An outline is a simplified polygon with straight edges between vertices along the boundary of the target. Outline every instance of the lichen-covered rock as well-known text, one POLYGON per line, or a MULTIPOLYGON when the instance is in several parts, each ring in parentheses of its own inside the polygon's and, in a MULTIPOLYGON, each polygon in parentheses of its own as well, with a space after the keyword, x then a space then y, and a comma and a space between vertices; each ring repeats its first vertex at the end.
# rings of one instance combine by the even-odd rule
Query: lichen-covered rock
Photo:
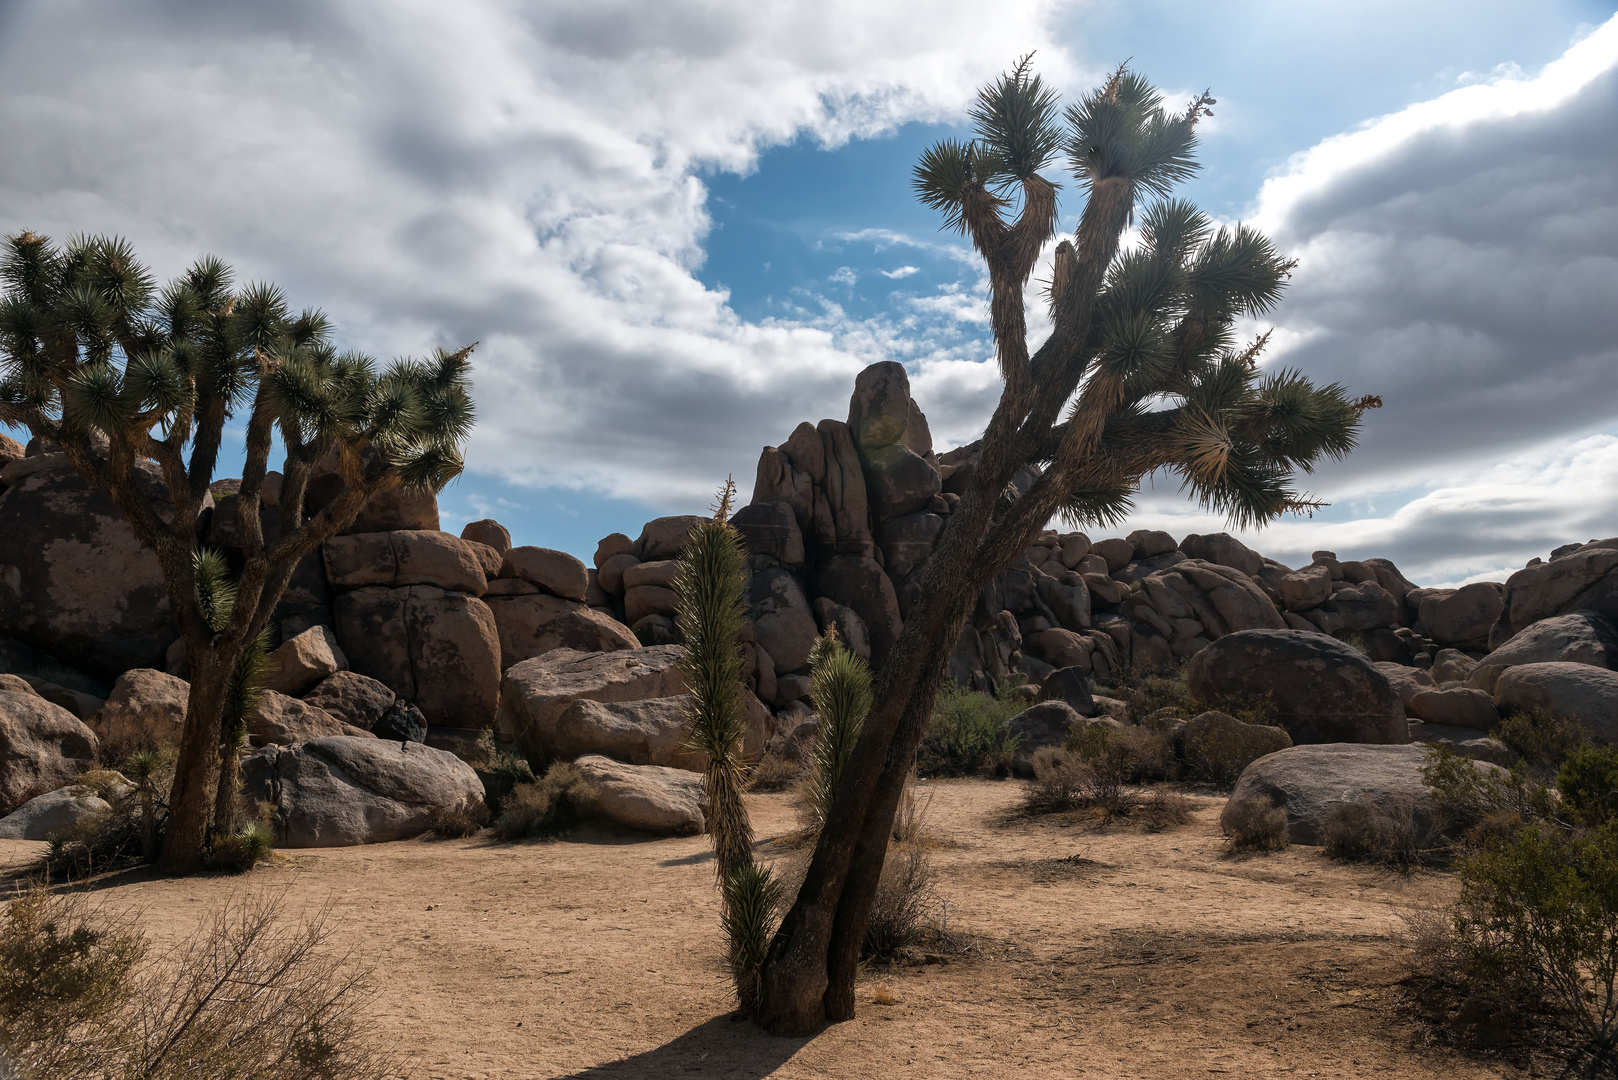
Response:
POLYGON ((502 671, 515 664, 557 649, 597 652, 637 648, 639 643, 629 628, 612 617, 573 601, 542 593, 522 596, 488 597, 486 601, 498 629, 502 671))
POLYGON ((630 765, 598 755, 586 755, 574 763, 597 790, 592 809, 599 815, 626 827, 658 835, 687 835, 701 832, 704 828, 703 789, 700 775, 686 770, 652 765, 630 765))
POLYGON ((1276 721, 1286 728, 1295 743, 1403 743, 1408 736, 1403 702, 1389 681, 1365 656, 1343 643, 1319 634, 1288 630, 1248 630, 1224 636, 1196 654, 1190 663, 1188 685, 1194 695, 1212 703, 1268 700, 1276 709, 1276 721))
POLYGON ((583 699, 612 703, 671 697, 686 692, 677 666, 684 650, 678 645, 664 645, 597 653, 585 653, 561 648, 511 666, 502 680, 498 734, 504 739, 518 741, 530 758, 548 759, 557 757, 555 735, 558 718, 575 701, 583 699))
POLYGON ((100 744, 91 729, 71 713, 33 694, 0 691, 0 815, 6 814, 36 796, 68 784, 94 763, 100 744))
POLYGON ((402 588, 365 587, 339 596, 334 609, 338 637, 353 670, 384 682, 399 697, 418 705, 431 724, 475 729, 491 725, 497 711, 501 670, 499 633, 491 610, 480 598, 417 584, 402 588))
POLYGON ((396 695, 387 685, 375 679, 350 671, 340 671, 325 679, 304 697, 304 703, 322 710, 344 723, 369 731, 395 701, 396 695))
MULTIPOLYGON (((32 473, 0 494, 0 636, 20 639, 101 680, 110 681, 132 667, 161 668, 168 645, 176 638, 161 570, 154 553, 138 540, 108 499, 65 465, 32 473)), ((161 516, 169 514, 155 465, 143 464, 136 469, 140 485, 161 516)))
POLYGON ((54 836, 65 836, 84 819, 111 809, 111 804, 88 788, 71 784, 36 796, 0 818, 0 839, 43 841, 54 836))
POLYGON ((287 747, 269 746, 245 757, 242 767, 243 793, 248 800, 269 802, 276 808, 278 844, 284 847, 329 847, 384 842, 416 836, 431 828, 436 816, 445 811, 482 806, 484 787, 472 767, 451 753, 412 742, 342 736, 312 740, 287 747))
POLYGON ((401 530, 389 532, 363 533, 335 537, 322 546, 327 577, 334 589, 341 591, 373 585, 396 587, 421 584, 480 596, 486 589, 487 575, 470 545, 449 533, 419 530, 401 530))

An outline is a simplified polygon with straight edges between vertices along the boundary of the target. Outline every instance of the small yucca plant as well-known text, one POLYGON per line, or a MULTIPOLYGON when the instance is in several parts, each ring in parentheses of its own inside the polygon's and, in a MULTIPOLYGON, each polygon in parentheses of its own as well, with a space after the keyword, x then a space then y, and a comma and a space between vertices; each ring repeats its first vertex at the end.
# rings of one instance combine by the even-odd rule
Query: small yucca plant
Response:
POLYGON ((856 746, 865 717, 871 706, 871 674, 864 661, 838 641, 833 626, 828 626, 825 633, 816 643, 811 654, 811 699, 819 719, 818 733, 811 755, 811 770, 805 789, 805 802, 810 819, 810 828, 818 832, 829 816, 839 782, 856 746))
POLYGON ((758 1004, 759 976, 775 927, 776 913, 783 895, 783 884, 775 879, 770 869, 749 861, 725 877, 722 884, 722 927, 728 943, 728 959, 741 1011, 751 1016, 758 1004))

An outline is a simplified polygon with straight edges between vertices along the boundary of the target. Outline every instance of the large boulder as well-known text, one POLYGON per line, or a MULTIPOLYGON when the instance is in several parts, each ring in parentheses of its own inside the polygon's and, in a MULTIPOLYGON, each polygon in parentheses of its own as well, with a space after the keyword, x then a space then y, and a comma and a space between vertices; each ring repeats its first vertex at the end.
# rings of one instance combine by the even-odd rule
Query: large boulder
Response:
POLYGON ((860 453, 873 520, 882 522, 914 513, 927 506, 942 489, 940 473, 934 465, 902 444, 861 448, 860 453))
MULTIPOLYGON (((42 470, 19 480, 0 495, 0 637, 14 637, 108 683, 122 672, 135 667, 159 668, 175 635, 163 576, 155 554, 140 542, 106 497, 65 466, 42 470)), ((169 516, 156 466, 144 463, 136 469, 140 486, 162 517, 169 516)))
POLYGON ((1142 581, 1142 589, 1156 611, 1168 620, 1191 619, 1200 623, 1203 635, 1212 640, 1237 631, 1256 629, 1284 629, 1284 620, 1262 588, 1242 572, 1230 567, 1194 559, 1189 559, 1148 575, 1142 581))
POLYGON ((868 366, 857 375, 851 399, 847 426, 856 446, 862 449, 903 444, 918 455, 925 455, 933 449, 925 418, 912 399, 907 371, 897 361, 883 361, 868 366))
POLYGON ((592 809, 600 815, 623 826, 658 835, 687 835, 701 832, 705 824, 703 809, 703 787, 700 775, 681 769, 652 765, 625 764, 600 755, 585 755, 574 763, 597 790, 592 809))
POLYGON ((1405 711, 1400 696, 1386 677, 1366 657, 1344 643, 1319 634, 1290 630, 1247 630, 1224 636, 1196 654, 1190 663, 1188 685, 1194 696, 1213 703, 1267 701, 1275 708, 1275 721, 1286 728, 1295 743, 1403 743, 1407 738, 1405 711))
POLYGON ((91 729, 71 713, 33 694, 0 690, 0 815, 6 814, 36 796, 68 784, 94 763, 100 744, 91 729))
POLYGON ((322 547, 327 578, 333 588, 340 591, 375 585, 397 587, 420 584, 479 595, 485 592, 487 577, 481 563, 469 543, 445 532, 417 530, 401 530, 389 532, 363 533, 334 537, 322 547))
POLYGON ((1469 686, 1492 692, 1501 673, 1515 665, 1552 662, 1572 662, 1610 669, 1618 666, 1618 628, 1612 621, 1593 611, 1579 611, 1544 619, 1527 626, 1480 660, 1469 677, 1469 686))
MULTIPOLYGON (((440 521, 435 492, 429 489, 409 488, 400 485, 377 493, 367 500, 352 523, 341 530, 343 534, 401 531, 439 531, 440 521)), ((347 485, 338 471, 337 451, 332 450, 311 471, 305 494, 305 517, 312 516, 340 497, 347 485)), ((375 455, 369 449, 364 456, 367 462, 375 455)))
POLYGON ((1280 579, 1279 588, 1284 605, 1288 611, 1302 612, 1316 607, 1330 599, 1332 590, 1332 579, 1328 568, 1320 565, 1314 565, 1286 575, 1280 579))
POLYGON ((483 519, 468 523, 463 529, 460 535, 461 539, 471 542, 483 544, 495 551, 497 555, 502 555, 512 547, 510 532, 497 521, 492 519, 483 519))
POLYGON ((1007 734, 1020 739, 1013 757, 1012 767, 1015 775, 1027 778, 1033 776, 1032 759, 1034 752, 1044 747, 1062 745, 1074 729, 1084 723, 1083 717, 1072 706, 1061 700, 1048 700, 1034 705, 1013 717, 1006 724, 1007 734))
POLYGON ((1178 547, 1188 558, 1235 569, 1250 578, 1256 577, 1263 568, 1263 559, 1240 541, 1226 533, 1202 535, 1192 534, 1184 538, 1178 547))
POLYGON ((472 767, 453 754, 418 743, 342 736, 311 740, 288 747, 269 746, 245 757, 242 767, 243 793, 248 800, 270 802, 276 809, 279 847, 326 847, 385 842, 419 835, 431 828, 437 815, 447 811, 472 809, 482 805, 484 787, 472 767))
POLYGON ((678 667, 684 649, 674 644, 598 653, 586 653, 564 648, 510 666, 502 681, 498 732, 504 740, 517 740, 530 757, 541 760, 558 758, 556 734, 558 719, 576 700, 587 699, 608 704, 671 697, 686 692, 678 667))
POLYGON ((1618 620, 1618 540, 1610 540, 1582 546, 1553 558, 1548 562, 1531 565, 1511 575, 1505 583, 1502 614, 1490 636, 1492 645, 1503 645, 1514 634, 1541 620, 1581 610, 1592 610, 1610 619, 1618 620))
POLYGON ((890 580, 873 558, 850 555, 837 555, 821 566, 816 577, 816 593, 854 610, 866 624, 870 639, 873 669, 880 668, 903 629, 897 597, 890 580))
POLYGON ((365 587, 339 596, 334 607, 337 635, 353 669, 383 682, 399 697, 417 704, 431 724, 475 729, 492 725, 497 710, 501 670, 499 633, 492 612, 482 599, 429 586, 420 585, 398 588, 365 587))
POLYGON ((303 698, 305 704, 320 709, 344 723, 369 731, 396 700, 396 695, 387 685, 375 679, 350 671, 340 671, 325 679, 303 698))
POLYGON ((503 578, 519 578, 528 581, 557 596, 581 602, 585 600, 588 581, 587 571, 582 561, 564 552, 533 546, 512 547, 504 553, 500 574, 503 578))
POLYGON ((161 671, 137 668, 120 675, 95 721, 96 728, 102 741, 121 752, 163 744, 178 745, 182 737, 189 696, 189 683, 161 671))
POLYGON ((784 569, 766 569, 754 573, 750 587, 748 613, 754 624, 757 641, 774 661, 776 673, 786 673, 801 670, 807 666, 811 650, 820 632, 813 609, 795 577, 784 569))
POLYGON ((110 810, 110 804, 87 787, 69 785, 34 797, 0 818, 0 839, 40 841, 67 834, 81 821, 93 815, 110 810))
POLYGON ((1442 646, 1461 646, 1486 642, 1503 609, 1503 586, 1493 582, 1476 582, 1450 592, 1446 590, 1434 590, 1419 601, 1419 619, 1428 636, 1442 646))
POLYGON ((1618 744, 1618 672, 1574 662, 1545 662, 1519 665, 1507 668, 1495 683, 1494 704, 1503 712, 1541 708, 1576 718, 1596 739, 1609 744, 1618 744))
POLYGON ((1389 661, 1380 661, 1375 663, 1375 667, 1387 677, 1402 701, 1408 716, 1410 704, 1415 695, 1427 690, 1436 688, 1437 683, 1427 671, 1389 661))
POLYGON ((680 515, 653 519, 645 524, 633 552, 642 562, 677 558, 685 546, 691 530, 711 519, 698 515, 680 515))
POLYGON ((502 671, 515 664, 557 649, 568 649, 583 652, 599 652, 637 648, 639 643, 629 628, 610 616, 579 603, 548 594, 486 598, 498 630, 502 671))
POLYGON ((367 729, 354 725, 347 725, 322 709, 301 700, 272 691, 265 691, 258 706, 248 718, 247 729, 251 746, 288 745, 320 737, 343 735, 368 736, 367 729))
POLYGON ((347 661, 332 630, 325 626, 315 626, 285 641, 268 655, 264 686, 270 690, 295 697, 303 695, 326 678, 347 668, 347 661))
MULTIPOLYGON (((1354 802, 1367 803, 1389 813, 1400 813, 1402 803, 1412 810, 1418 839, 1432 844, 1442 839, 1446 822, 1422 780, 1421 769, 1429 748, 1424 745, 1380 746, 1333 743, 1286 748, 1255 760, 1241 773, 1221 821, 1238 800, 1257 797, 1286 810, 1289 842, 1312 845, 1324 844, 1326 819, 1334 807, 1354 802)), ((1479 762, 1478 768, 1498 771, 1498 767, 1479 762)))
POLYGON ((743 535, 749 554, 766 556, 780 566, 800 569, 805 563, 806 553, 803 536, 796 512, 790 503, 773 501, 769 502, 756 502, 740 509, 731 517, 731 524, 743 535))
POLYGON ((1458 687, 1447 689, 1425 689, 1413 695, 1406 707, 1407 715, 1428 724, 1490 731, 1499 720, 1497 709, 1490 695, 1482 690, 1458 687))
POLYGON ((576 700, 559 715, 551 734, 557 757, 565 760, 596 753, 631 765, 656 765, 702 772, 706 765, 706 755, 687 746, 687 712, 692 698, 684 694, 630 702, 603 702, 587 699, 576 700))

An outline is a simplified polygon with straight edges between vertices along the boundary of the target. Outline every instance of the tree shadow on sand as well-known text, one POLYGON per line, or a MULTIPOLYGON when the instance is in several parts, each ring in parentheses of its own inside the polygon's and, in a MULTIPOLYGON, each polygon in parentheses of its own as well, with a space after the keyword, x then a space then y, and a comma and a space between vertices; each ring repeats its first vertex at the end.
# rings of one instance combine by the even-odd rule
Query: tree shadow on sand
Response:
POLYGON ((557 1080, 603 1080, 607 1078, 638 1078, 684 1076, 723 1078, 727 1080, 760 1080, 771 1075, 809 1042, 809 1038, 781 1038, 768 1035, 751 1023, 734 1019, 728 1014, 708 1020, 661 1046, 638 1054, 578 1071, 557 1080))

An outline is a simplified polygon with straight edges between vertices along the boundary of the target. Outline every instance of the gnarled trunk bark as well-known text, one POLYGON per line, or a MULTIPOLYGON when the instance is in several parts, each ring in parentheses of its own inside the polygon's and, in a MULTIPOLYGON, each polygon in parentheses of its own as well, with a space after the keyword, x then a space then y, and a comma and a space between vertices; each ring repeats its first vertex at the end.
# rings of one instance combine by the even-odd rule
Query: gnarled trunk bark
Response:
POLYGON ((188 874, 200 869, 215 809, 219 771, 220 729, 226 686, 235 661, 204 645, 200 650, 188 641, 193 658, 186 720, 169 800, 168 814, 159 859, 160 870, 170 874, 188 874))

